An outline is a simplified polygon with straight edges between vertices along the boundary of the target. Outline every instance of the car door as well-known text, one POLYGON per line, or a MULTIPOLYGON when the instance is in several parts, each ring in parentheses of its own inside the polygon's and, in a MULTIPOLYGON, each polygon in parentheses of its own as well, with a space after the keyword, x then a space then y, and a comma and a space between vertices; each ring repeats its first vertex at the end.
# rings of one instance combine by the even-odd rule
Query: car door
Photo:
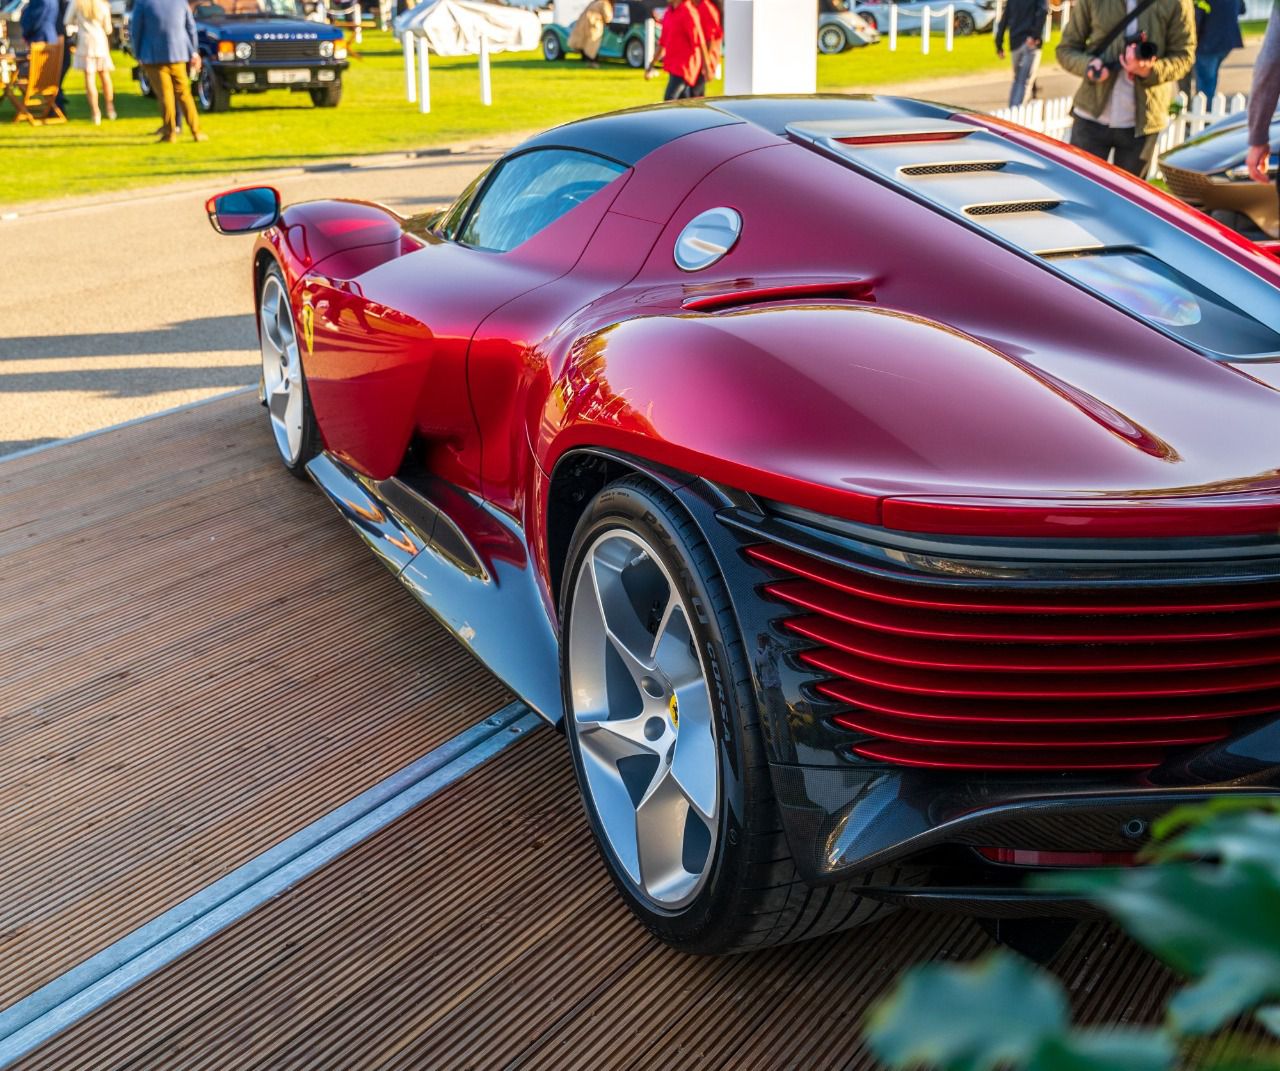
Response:
POLYGON ((305 279, 304 302, 312 307, 312 350, 306 365, 313 404, 328 450, 368 477, 384 480, 399 471, 410 443, 417 439, 424 469, 468 491, 480 493, 482 446, 467 383, 467 354, 477 327, 499 307, 567 272, 576 262, 603 210, 576 211, 627 171, 626 166, 593 154, 559 147, 539 147, 510 154, 479 179, 437 223, 408 228, 423 244, 417 251, 388 259, 352 280, 305 279))

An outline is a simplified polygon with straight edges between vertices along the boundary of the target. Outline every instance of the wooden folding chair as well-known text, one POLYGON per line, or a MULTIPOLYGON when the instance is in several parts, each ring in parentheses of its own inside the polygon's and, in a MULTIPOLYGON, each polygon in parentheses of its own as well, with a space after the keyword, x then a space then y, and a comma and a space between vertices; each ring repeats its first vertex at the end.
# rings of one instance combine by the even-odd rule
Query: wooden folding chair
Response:
POLYGON ((65 122, 67 117, 58 107, 56 101, 61 70, 63 44, 34 42, 30 46, 28 75, 20 107, 14 121, 29 121, 34 125, 65 122))

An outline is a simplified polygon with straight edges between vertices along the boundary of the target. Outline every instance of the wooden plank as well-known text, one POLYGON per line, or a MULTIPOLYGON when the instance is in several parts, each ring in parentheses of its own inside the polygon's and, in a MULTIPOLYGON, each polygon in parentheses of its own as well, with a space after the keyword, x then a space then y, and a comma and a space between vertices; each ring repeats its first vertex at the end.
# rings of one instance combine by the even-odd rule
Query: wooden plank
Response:
MULTIPOLYGON (((185 1069, 359 1067, 398 1068, 873 1068, 860 1039, 865 1012, 906 966, 928 959, 970 959, 990 946, 973 921, 940 915, 899 913, 833 938, 727 958, 681 956, 657 942, 625 911, 591 845, 561 736, 543 729, 366 843, 30 1056, 22 1068, 180 1066, 185 1069)), ((1079 930, 1056 963, 1085 1019, 1156 1022, 1170 987, 1169 974, 1105 924, 1079 930)))
POLYGON ((508 693, 418 606, 310 484, 289 477, 279 466, 260 406, 244 394, 0 464, 0 835, 0 1006, 8 1005, 510 701, 508 693))

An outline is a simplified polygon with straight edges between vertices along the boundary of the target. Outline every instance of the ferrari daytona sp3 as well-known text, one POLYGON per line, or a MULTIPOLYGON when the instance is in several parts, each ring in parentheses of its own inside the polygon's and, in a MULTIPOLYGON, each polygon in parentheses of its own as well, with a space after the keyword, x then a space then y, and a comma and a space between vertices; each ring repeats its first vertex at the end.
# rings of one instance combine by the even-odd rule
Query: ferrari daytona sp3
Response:
POLYGON ((1280 262, 1183 204, 1066 146, 984 117, 900 98, 818 96, 728 99, 637 109, 573 123, 535 137, 504 156, 443 212, 410 218, 358 200, 281 205, 265 186, 211 199, 209 217, 222 232, 261 232, 250 261, 262 350, 262 400, 285 468, 311 478, 415 596, 522 699, 564 732, 591 830, 620 894, 649 929, 681 949, 730 952, 834 932, 896 906, 957 908, 984 918, 1069 915, 1081 905, 1020 883, 1027 869, 1125 864, 1143 844, 1152 819, 1176 804, 1280 787, 1280 262))

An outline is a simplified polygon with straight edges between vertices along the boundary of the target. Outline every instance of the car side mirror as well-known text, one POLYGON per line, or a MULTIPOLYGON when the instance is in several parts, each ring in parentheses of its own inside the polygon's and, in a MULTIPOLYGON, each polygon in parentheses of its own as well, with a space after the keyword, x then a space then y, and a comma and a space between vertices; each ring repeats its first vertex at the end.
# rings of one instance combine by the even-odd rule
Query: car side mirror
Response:
POLYGON ((271 187, 257 186, 232 190, 212 197, 206 203, 206 210, 211 224, 215 231, 223 235, 249 233, 265 230, 279 222, 281 203, 279 191, 271 187))

